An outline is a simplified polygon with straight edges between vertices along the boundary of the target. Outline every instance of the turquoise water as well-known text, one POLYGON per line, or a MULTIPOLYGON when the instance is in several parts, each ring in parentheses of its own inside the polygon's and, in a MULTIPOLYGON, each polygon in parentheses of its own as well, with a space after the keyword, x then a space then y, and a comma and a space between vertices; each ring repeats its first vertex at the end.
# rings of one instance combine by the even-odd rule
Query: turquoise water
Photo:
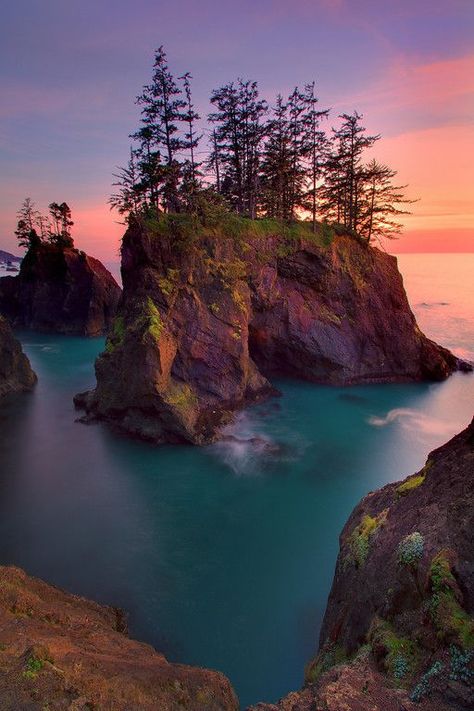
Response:
MULTIPOLYGON (((0 404, 0 563, 13 563, 64 588, 127 609, 131 634, 155 645, 171 660, 217 668, 228 674, 244 705, 260 700, 274 700, 302 683, 304 665, 314 652, 334 568, 340 530, 353 507, 366 492, 421 468, 428 452, 465 426, 474 413, 474 376, 458 374, 441 384, 394 385, 345 388, 330 388, 289 381, 277 382, 283 396, 241 413, 233 429, 240 441, 201 449, 189 447, 157 447, 119 437, 102 426, 77 424, 71 396, 93 384, 93 361, 104 341, 26 333, 20 336, 40 380, 35 392, 0 404)), ((474 349, 473 299, 453 279, 449 288, 446 255, 431 264, 432 288, 421 263, 412 255, 401 260, 407 287, 426 332, 456 341, 449 344, 467 354, 474 349)))

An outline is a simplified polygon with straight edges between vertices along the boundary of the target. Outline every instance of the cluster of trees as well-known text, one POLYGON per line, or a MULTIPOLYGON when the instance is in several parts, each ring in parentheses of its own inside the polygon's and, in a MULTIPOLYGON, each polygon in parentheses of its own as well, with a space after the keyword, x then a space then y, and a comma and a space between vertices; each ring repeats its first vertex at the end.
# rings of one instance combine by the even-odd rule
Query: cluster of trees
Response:
POLYGON ((18 222, 15 232, 20 246, 27 248, 38 246, 45 241, 63 247, 73 247, 74 243, 71 234, 71 228, 74 224, 71 218, 71 210, 65 201, 60 204, 53 202, 49 205, 49 214, 45 215, 40 212, 31 198, 26 197, 17 213, 18 222))
POLYGON ((293 90, 288 98, 278 95, 272 108, 260 97, 257 82, 239 79, 213 91, 210 100, 213 109, 207 118, 208 146, 205 159, 199 160, 203 135, 200 131, 200 118, 192 101, 191 76, 188 72, 176 80, 170 71, 164 49, 160 47, 155 54, 151 81, 136 99, 141 111, 141 126, 130 136, 133 140, 127 166, 119 169, 114 184, 116 190, 109 203, 123 215, 156 209, 165 212, 193 212, 204 190, 208 196, 220 196, 231 209, 249 218, 274 217, 283 220, 310 219, 315 231, 317 221, 337 222, 369 241, 382 235, 393 236, 401 229, 396 217, 407 213, 405 205, 412 202, 404 194, 405 186, 393 185, 396 171, 373 160, 365 162, 366 151, 379 139, 379 135, 368 135, 357 112, 339 115, 340 125, 328 131, 324 130, 330 110, 320 108, 314 82, 293 90))

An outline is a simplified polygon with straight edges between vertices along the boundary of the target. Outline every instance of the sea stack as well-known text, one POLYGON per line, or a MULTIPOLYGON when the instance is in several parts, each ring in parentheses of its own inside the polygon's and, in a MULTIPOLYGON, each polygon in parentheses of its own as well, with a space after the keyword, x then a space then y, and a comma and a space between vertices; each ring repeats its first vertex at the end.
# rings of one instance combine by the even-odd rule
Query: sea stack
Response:
POLYGON ((28 358, 23 352, 20 344, 14 336, 12 331, 7 321, 0 314, 0 397, 9 393, 30 390, 35 384, 37 379, 35 374, 31 368, 28 358))
POLYGON ((74 248, 43 242, 30 247, 22 262, 19 275, 0 278, 0 311, 7 316, 14 327, 26 328, 40 331, 89 336, 97 336, 106 333, 115 314, 121 290, 113 277, 100 261, 74 248))
POLYGON ((132 217, 122 245, 123 296, 103 354, 96 361, 97 388, 76 397, 76 404, 86 409, 88 416, 106 419, 128 432, 157 442, 180 441, 203 444, 213 441, 233 411, 273 392, 270 379, 281 374, 317 382, 338 385, 444 379, 459 366, 458 358, 422 334, 411 312, 395 258, 350 235, 321 229, 315 234, 303 226, 294 234, 276 221, 241 220, 233 231, 218 226, 211 229, 192 223, 191 216, 173 216, 155 221, 132 217))

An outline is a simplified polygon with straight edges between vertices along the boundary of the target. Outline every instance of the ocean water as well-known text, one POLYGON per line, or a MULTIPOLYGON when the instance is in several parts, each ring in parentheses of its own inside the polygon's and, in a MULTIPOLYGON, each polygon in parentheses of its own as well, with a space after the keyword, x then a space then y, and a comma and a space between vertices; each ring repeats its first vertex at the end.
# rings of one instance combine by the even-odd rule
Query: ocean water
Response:
MULTIPOLYGON (((233 683, 243 705, 261 700, 272 701, 302 684, 304 665, 313 656, 337 557, 339 533, 353 506, 369 491, 411 473, 422 467, 427 454, 467 424, 474 414, 474 375, 456 374, 444 383, 360 386, 348 388, 331 388, 293 381, 278 381, 282 396, 240 413, 232 429, 239 441, 199 449, 191 447, 156 447, 117 436, 101 425, 87 426, 77 423, 71 396, 93 384, 93 362, 104 341, 26 333, 20 337, 40 380, 35 392, 0 403, 0 563, 17 565, 63 588, 127 609, 131 634, 156 646, 171 660, 223 670, 233 683)), ((474 255, 404 255, 399 260, 410 299, 424 332, 466 357, 474 358, 474 255)))

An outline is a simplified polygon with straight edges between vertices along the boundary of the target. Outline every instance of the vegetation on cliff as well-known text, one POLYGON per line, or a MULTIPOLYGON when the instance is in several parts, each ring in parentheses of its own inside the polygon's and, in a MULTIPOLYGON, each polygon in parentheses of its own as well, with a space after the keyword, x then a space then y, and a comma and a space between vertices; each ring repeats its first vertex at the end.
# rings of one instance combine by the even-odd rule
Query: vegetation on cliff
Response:
POLYGON ((150 213, 197 213, 204 197, 220 197, 234 213, 251 218, 270 218, 289 223, 307 215, 310 228, 316 234, 318 221, 342 224, 346 231, 356 233, 368 242, 382 236, 395 236, 400 230, 399 216, 407 213, 404 206, 412 202, 404 194, 405 187, 392 184, 397 172, 373 160, 365 161, 366 152, 381 136, 367 134, 361 122, 362 116, 356 112, 339 115, 339 125, 327 134, 322 126, 330 114, 328 109, 320 109, 314 81, 294 89, 286 101, 278 93, 273 109, 260 96, 256 81, 239 79, 213 90, 210 100, 213 109, 208 117, 209 150, 205 161, 196 159, 201 153, 202 127, 193 104, 189 72, 176 80, 169 68, 165 51, 161 46, 155 54, 151 81, 136 99, 141 109, 141 125, 131 136, 133 143, 128 164, 115 175, 116 190, 109 203, 123 215, 150 213))
POLYGON ((107 419, 129 432, 157 442, 185 440, 200 444, 215 440, 234 410, 273 392, 269 379, 277 375, 291 375, 319 382, 339 384, 446 378, 458 365, 457 358, 421 335, 411 314, 395 259, 366 245, 362 240, 344 233, 344 227, 319 225, 315 234, 308 222, 289 225, 274 218, 254 220, 234 214, 218 203, 206 203, 199 214, 149 214, 132 218, 122 243, 122 274, 124 290, 118 314, 103 354, 96 363, 97 390, 75 399, 90 415, 107 419))
POLYGON ((263 711, 306 711, 313 708, 329 711, 362 711, 369 708, 375 711, 417 711, 456 711, 472 709, 474 704, 474 551, 473 531, 474 477, 474 419, 468 428, 431 454, 423 470, 400 483, 393 483, 365 497, 355 509, 342 532, 335 576, 321 632, 319 653, 307 666, 305 688, 290 695, 277 704, 259 704, 254 708, 263 711))

